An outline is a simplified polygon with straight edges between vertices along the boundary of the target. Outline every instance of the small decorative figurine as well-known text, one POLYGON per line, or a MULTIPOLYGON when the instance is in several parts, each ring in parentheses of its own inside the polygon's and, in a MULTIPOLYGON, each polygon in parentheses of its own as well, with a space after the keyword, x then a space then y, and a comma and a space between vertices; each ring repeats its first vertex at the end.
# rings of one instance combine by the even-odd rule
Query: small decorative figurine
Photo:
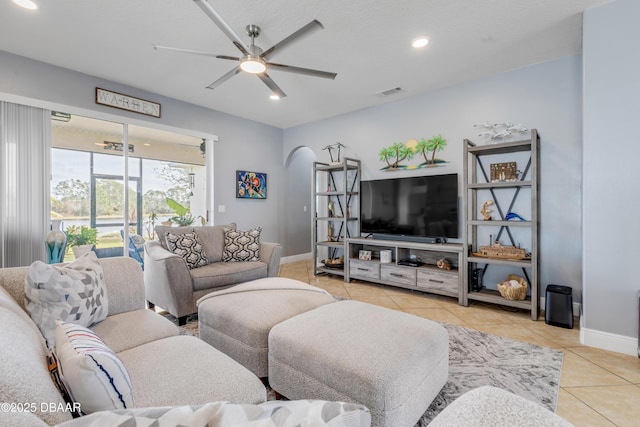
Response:
POLYGON ((334 203, 331 201, 329 201, 328 204, 328 215, 329 217, 333 217, 335 216, 334 203))
POLYGON ((491 215, 492 210, 487 207, 491 205, 492 205, 494 201, 488 200, 483 203, 480 212, 484 218, 485 222, 486 221, 492 220, 491 215))
POLYGON ((436 265, 437 265, 438 268, 446 270, 451 270, 452 268, 450 263, 446 258, 442 258, 438 260, 436 265))
POLYGON ((332 164, 339 164, 340 162, 340 155, 341 147, 345 147, 342 143, 338 142, 337 143, 330 145, 325 146, 322 150, 328 150, 332 164), (333 150, 337 150, 337 157, 338 158, 334 159, 333 150))

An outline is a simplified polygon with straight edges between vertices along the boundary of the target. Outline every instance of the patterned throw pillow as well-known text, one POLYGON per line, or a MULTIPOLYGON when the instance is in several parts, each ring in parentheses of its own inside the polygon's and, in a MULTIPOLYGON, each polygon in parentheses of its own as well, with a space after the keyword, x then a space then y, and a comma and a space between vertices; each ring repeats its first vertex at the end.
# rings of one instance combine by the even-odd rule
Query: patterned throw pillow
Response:
POLYGON ((89 252, 65 266, 58 266, 46 264, 40 261, 35 261, 30 267, 25 282, 25 306, 26 310, 45 338, 49 347, 53 348, 55 332, 55 321, 59 319, 85 326, 89 326, 105 319, 108 313, 108 298, 104 278, 103 269, 94 252, 89 252))
POLYGON ((186 262, 189 269, 197 268, 209 264, 205 251, 196 233, 192 232, 180 234, 167 233, 166 238, 168 250, 181 256, 186 262))
POLYGON ((75 324, 57 321, 55 333, 55 354, 57 358, 62 379, 75 402, 79 403, 81 411, 85 414, 106 410, 126 409, 134 406, 130 376, 122 362, 112 350, 92 331, 86 328, 75 324))
POLYGON ((260 261, 260 235, 262 228, 258 227, 248 231, 240 231, 228 229, 224 229, 224 237, 225 243, 222 260, 226 262, 260 261))

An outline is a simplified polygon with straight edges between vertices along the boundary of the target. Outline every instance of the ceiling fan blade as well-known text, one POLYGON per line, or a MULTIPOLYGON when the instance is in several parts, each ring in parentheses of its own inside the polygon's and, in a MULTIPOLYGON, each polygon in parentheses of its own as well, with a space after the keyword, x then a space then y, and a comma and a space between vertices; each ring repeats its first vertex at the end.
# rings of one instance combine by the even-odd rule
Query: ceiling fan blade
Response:
POLYGON ((317 70, 298 67, 268 62, 267 67, 275 70, 293 73, 305 75, 330 79, 335 79, 337 73, 328 72, 317 70))
POLYGON ((276 95, 280 98, 283 98, 287 96, 279 87, 270 77, 266 72, 265 73, 257 74, 256 75, 272 92, 272 93, 276 95))
POLYGON ((203 11, 219 28, 233 43, 241 52, 245 54, 249 54, 249 48, 245 44, 240 38, 213 8, 206 0, 193 0, 203 11))
POLYGON ((293 33, 263 52, 260 56, 264 58, 273 53, 281 50, 289 44, 306 35, 310 34, 314 31, 324 29, 324 27, 318 20, 314 20, 309 23, 293 33))
POLYGON ((219 55, 207 52, 200 51, 180 48, 170 47, 157 45, 153 45, 154 50, 165 50, 179 52, 184 53, 193 54, 221 59, 233 60, 238 61, 241 59, 237 57, 233 57, 225 55, 219 55))
POLYGON ((237 66, 206 87, 209 89, 214 89, 231 78, 232 77, 241 72, 241 70, 240 66, 237 66))

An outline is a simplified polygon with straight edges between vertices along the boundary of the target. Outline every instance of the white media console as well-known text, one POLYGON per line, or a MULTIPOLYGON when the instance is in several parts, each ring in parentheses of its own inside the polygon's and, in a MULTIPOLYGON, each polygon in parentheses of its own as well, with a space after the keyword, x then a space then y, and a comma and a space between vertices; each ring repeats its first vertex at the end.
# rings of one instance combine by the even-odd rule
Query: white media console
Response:
POLYGON ((464 276, 463 245, 447 243, 424 243, 390 240, 381 240, 362 238, 349 238, 345 240, 346 248, 345 273, 344 278, 345 282, 349 282, 353 279, 361 280, 453 297, 457 298, 460 305, 463 305, 463 287, 466 283, 464 276), (380 250, 391 250, 391 262, 381 262, 380 250), (450 270, 438 268, 436 264, 441 258, 446 258, 451 266, 450 270), (360 251, 370 251, 371 259, 360 259, 360 251), (419 266, 402 265, 398 263, 404 261, 419 262, 419 266))

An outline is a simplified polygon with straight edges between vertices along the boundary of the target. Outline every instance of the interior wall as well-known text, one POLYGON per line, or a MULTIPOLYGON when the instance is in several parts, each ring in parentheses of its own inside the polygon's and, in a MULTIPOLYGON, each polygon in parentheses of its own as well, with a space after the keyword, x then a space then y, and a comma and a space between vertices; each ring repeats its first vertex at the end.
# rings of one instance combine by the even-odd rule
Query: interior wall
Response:
POLYGON ((282 199, 281 207, 283 221, 282 222, 283 241, 286 242, 283 255, 288 256, 311 253, 311 205, 312 171, 313 163, 316 159, 315 153, 309 147, 297 147, 290 153, 285 163, 284 178, 286 195, 282 199))
POLYGON ((225 212, 212 212, 215 224, 235 222, 243 229, 258 225, 263 226, 263 240, 277 241, 279 236, 278 225, 278 205, 276 201, 282 173, 282 130, 277 128, 198 106, 138 89, 1 51, 0 52, 0 99, 11 98, 12 102, 16 102, 15 97, 24 98, 29 105, 58 108, 62 106, 70 107, 67 112, 85 115, 87 111, 123 118, 135 124, 163 128, 178 128, 199 137, 210 137, 217 134, 218 140, 214 146, 214 177, 214 206, 225 205, 225 212), (161 103, 161 119, 95 104, 95 91, 97 87, 161 103), (252 169, 269 173, 269 199, 261 201, 250 201, 235 199, 235 169, 252 169))
POLYGON ((582 331, 585 344, 635 354, 638 331, 638 273, 636 269, 637 255, 636 242, 640 232, 640 224, 638 220, 640 184, 637 174, 640 145, 637 138, 638 104, 640 96, 640 58, 637 53, 637 41, 640 37, 640 28, 637 24, 637 18, 640 14, 640 3, 635 0, 618 0, 600 7, 588 10, 584 15, 584 154, 583 188, 584 206, 583 212, 584 232, 583 274, 585 306, 582 331))
MULTIPOLYGON (((540 248, 541 288, 543 294, 547 284, 559 284, 573 287, 574 301, 581 301, 581 195, 582 149, 581 94, 582 76, 580 55, 574 55, 496 75, 480 80, 441 89, 383 105, 284 130, 284 153, 288 153, 302 141, 314 151, 320 161, 329 161, 328 153, 321 148, 339 141, 345 144, 342 155, 362 159, 362 180, 428 174, 458 173, 461 191, 463 144, 464 138, 487 143, 486 139, 480 138, 474 124, 485 122, 496 123, 510 121, 538 130, 541 137, 541 161, 540 216, 541 244, 540 248), (440 168, 387 172, 380 169, 386 164, 379 160, 378 153, 384 147, 411 139, 429 138, 440 133, 447 141, 447 147, 436 156, 450 162, 440 168)), ((421 163, 415 159, 410 164, 421 163)))

